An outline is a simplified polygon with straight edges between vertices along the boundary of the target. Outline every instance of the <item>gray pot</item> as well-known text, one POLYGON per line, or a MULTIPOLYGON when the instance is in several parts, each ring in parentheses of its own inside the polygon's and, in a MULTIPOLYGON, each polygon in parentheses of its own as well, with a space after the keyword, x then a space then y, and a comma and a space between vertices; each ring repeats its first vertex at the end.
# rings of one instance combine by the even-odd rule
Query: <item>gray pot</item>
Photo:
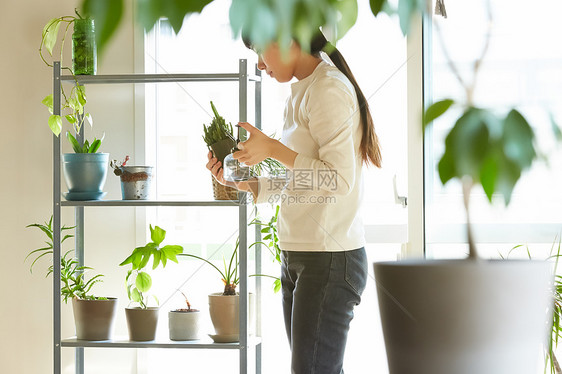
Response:
POLYGON ((135 308, 125 308, 128 329, 130 341, 147 341, 154 340, 155 338, 158 319, 159 308, 152 307, 147 309, 135 308))
POLYGON ((75 323, 77 339, 82 340, 96 341, 103 340, 107 340, 111 339, 117 306, 117 298, 109 298, 106 300, 84 300, 74 298, 72 301, 75 323))
POLYGON ((380 262, 374 264, 380 312, 390 374, 527 374, 536 372, 542 346, 546 341, 552 303, 552 272, 548 262, 521 261, 449 260, 437 261, 427 261, 380 262))
POLYGON ((172 311, 169 311, 168 315, 169 321, 169 334, 170 340, 179 341, 200 339, 201 322, 200 321, 201 312, 197 310, 195 311, 181 311, 176 310, 172 311))
POLYGON ((122 166, 120 168, 122 172, 120 176, 122 195, 123 200, 146 200, 150 197, 153 174, 153 166, 122 166))
POLYGON ((62 167, 66 184, 70 193, 101 193, 106 179, 109 155, 108 153, 66 153, 62 155, 62 167))

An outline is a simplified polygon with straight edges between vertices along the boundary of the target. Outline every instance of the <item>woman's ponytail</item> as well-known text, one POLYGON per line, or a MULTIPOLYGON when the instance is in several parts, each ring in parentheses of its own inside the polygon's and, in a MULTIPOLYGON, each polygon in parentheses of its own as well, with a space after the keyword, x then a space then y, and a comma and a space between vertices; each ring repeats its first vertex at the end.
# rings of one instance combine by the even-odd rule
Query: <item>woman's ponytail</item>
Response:
POLYGON ((372 164, 380 168, 382 163, 379 141, 375 132, 374 123, 370 113, 368 102, 358 85, 356 80, 344 58, 337 48, 327 41, 321 32, 311 41, 310 53, 318 56, 322 50, 327 53, 334 65, 347 77, 354 87, 358 101, 362 131, 362 136, 360 148, 362 159, 367 165, 372 164))

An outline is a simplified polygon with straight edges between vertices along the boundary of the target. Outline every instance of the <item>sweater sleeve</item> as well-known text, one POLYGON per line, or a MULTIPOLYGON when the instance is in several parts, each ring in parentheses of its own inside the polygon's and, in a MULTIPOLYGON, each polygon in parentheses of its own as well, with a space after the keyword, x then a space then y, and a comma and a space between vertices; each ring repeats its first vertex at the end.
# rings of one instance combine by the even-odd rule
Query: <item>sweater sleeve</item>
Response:
POLYGON ((310 134, 318 146, 318 158, 310 157, 300 152, 296 157, 293 172, 293 181, 294 187, 327 191, 337 195, 347 195, 353 188, 355 182, 356 154, 356 148, 353 141, 353 124, 356 117, 358 115, 355 94, 347 85, 338 79, 334 78, 316 82, 309 89, 308 96, 305 103, 305 107, 308 117, 308 123, 310 134))

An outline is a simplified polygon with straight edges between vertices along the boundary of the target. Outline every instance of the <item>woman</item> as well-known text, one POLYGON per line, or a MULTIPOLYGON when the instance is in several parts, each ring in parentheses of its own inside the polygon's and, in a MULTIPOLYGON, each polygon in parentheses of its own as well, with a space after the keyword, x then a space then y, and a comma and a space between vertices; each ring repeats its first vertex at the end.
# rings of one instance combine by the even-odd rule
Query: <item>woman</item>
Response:
POLYGON ((270 138, 248 123, 238 123, 250 133, 248 140, 241 142, 233 157, 248 165, 254 165, 269 157, 279 161, 288 169, 288 175, 282 180, 261 177, 238 183, 224 181, 221 163, 209 153, 207 167, 219 183, 253 193, 255 202, 280 203, 278 230, 282 255, 282 295, 285 324, 292 353, 292 374, 321 374, 342 373, 344 351, 354 306, 359 304, 366 284, 367 272, 363 225, 359 212, 362 195, 362 163, 381 166, 380 150, 367 102, 347 64, 337 49, 320 33, 314 38, 308 53, 293 41, 288 51, 282 51, 275 42, 259 54, 258 68, 280 82, 287 82, 294 78, 299 80, 291 85, 291 94, 287 102, 283 132, 280 141, 270 138))

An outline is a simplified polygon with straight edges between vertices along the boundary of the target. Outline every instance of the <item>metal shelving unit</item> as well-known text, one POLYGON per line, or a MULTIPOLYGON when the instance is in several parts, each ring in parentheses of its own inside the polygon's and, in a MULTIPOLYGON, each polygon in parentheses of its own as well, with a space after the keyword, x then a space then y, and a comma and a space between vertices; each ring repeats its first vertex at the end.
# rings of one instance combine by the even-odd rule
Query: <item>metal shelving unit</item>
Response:
MULTIPOLYGON (((60 267, 53 266, 53 342, 54 374, 61 374, 61 347, 75 347, 76 361, 76 374, 84 373, 84 348, 173 348, 196 349, 232 349, 239 350, 239 374, 248 374, 249 349, 255 349, 255 373, 261 373, 261 298, 261 284, 260 277, 255 277, 256 287, 256 337, 249 336, 248 321, 248 279, 247 238, 248 206, 245 193, 239 193, 239 201, 166 201, 158 200, 136 201, 112 200, 84 201, 67 201, 61 199, 61 141, 59 137, 53 136, 53 230, 54 234, 53 265, 61 262, 61 207, 74 207, 75 215, 75 253, 81 266, 84 262, 84 207, 134 207, 165 206, 198 207, 230 206, 238 208, 239 242, 239 265, 240 281, 239 285, 240 303, 240 340, 236 343, 215 343, 209 339, 181 342, 167 340, 158 340, 147 342, 138 342, 130 341, 126 338, 116 338, 110 341, 84 341, 73 338, 61 339, 61 322, 60 267)), ((255 83, 255 122, 257 127, 261 129, 261 72, 256 68, 254 74, 247 74, 247 60, 240 59, 238 73, 226 74, 150 74, 81 76, 61 75, 60 62, 55 62, 53 69, 53 102, 54 114, 61 114, 61 84, 65 82, 80 84, 132 84, 179 82, 237 82, 239 87, 239 121, 247 121, 247 103, 248 81, 255 83)), ((256 274, 261 274, 261 252, 257 244, 255 255, 256 274)), ((256 226, 255 235, 256 242, 260 240, 260 230, 256 226)), ((81 133, 77 140, 84 141, 81 133)))

